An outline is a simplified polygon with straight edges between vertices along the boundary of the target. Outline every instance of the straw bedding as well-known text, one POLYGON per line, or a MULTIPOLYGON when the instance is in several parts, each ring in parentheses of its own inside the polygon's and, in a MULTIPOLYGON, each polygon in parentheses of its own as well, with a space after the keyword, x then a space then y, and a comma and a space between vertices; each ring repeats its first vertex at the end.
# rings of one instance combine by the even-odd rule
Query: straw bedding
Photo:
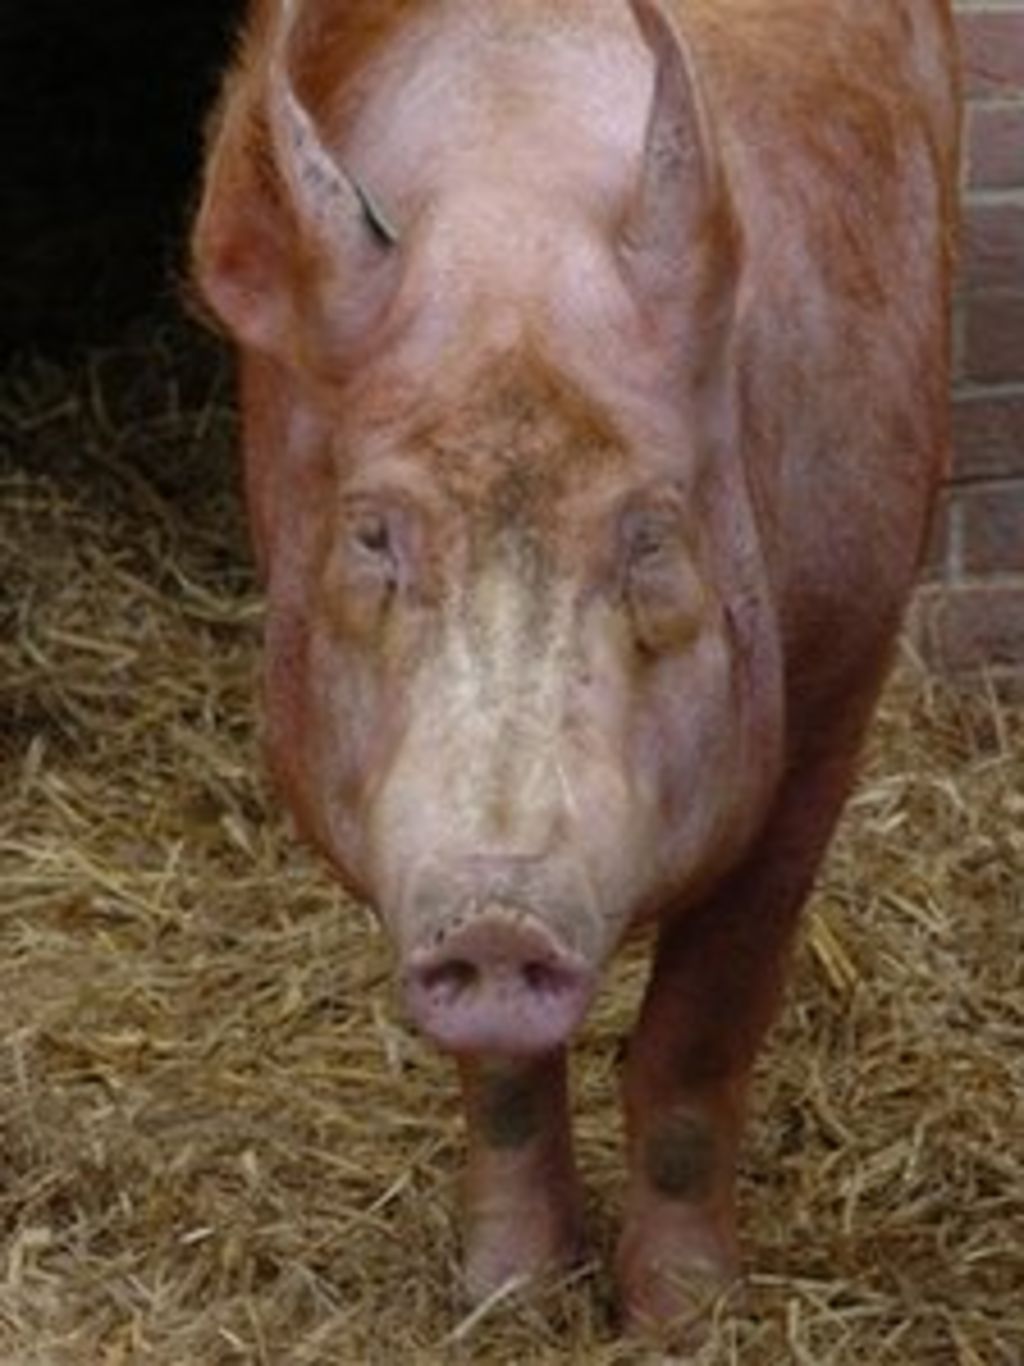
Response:
MULTIPOLYGON (((23 363, 0 381, 0 1360, 9 1363, 172 1363, 637 1362, 655 1359, 650 1348, 617 1339, 606 1267, 622 1187, 616 1060, 643 978, 640 952, 629 953, 608 983, 575 1054, 579 1153, 591 1200, 594 1258, 563 1286, 468 1316, 457 1294, 459 1117, 450 1067, 403 1026, 391 995, 387 946, 365 910, 346 903, 316 860, 297 845, 264 779, 253 696, 261 614, 237 502, 228 376, 218 351, 184 331, 151 329, 67 373, 23 363)), ((1024 1361, 1024 985, 1024 713, 986 692, 954 696, 905 665, 889 691, 859 786, 808 917, 787 1008, 762 1059, 741 1184, 749 1285, 744 1300, 720 1306, 707 1362, 995 1366, 1024 1361)))

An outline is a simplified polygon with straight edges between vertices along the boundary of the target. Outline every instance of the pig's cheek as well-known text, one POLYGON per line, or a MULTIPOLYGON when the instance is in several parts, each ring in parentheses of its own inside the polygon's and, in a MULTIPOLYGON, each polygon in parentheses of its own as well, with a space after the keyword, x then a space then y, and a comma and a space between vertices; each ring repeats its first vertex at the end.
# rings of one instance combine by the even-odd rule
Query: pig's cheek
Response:
POLYGON ((348 881, 363 882, 364 844, 361 815, 366 777, 372 770, 371 738, 375 730, 374 690, 358 660, 340 649, 329 631, 319 631, 296 618, 292 624, 283 623, 268 632, 267 730, 272 768, 303 835, 317 843, 348 881))

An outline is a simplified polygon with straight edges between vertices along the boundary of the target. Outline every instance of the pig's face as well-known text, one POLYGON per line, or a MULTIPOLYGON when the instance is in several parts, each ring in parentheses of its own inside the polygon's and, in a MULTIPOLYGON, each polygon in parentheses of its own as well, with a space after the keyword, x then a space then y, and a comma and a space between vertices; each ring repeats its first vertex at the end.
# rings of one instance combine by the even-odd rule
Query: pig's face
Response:
POLYGON ((691 894, 734 848, 750 795, 749 742, 730 624, 698 504, 677 473, 692 463, 649 448, 640 452, 600 408, 540 368, 496 364, 432 417, 413 401, 407 418, 367 427, 342 418, 305 436, 317 450, 293 453, 295 467, 319 472, 291 480, 292 516, 279 518, 269 548, 268 704, 273 757, 302 820, 350 883, 371 897, 396 943, 409 1006, 426 1030, 451 1049, 530 1052, 561 1042, 585 1010, 597 972, 631 922, 669 898, 691 894))
POLYGON ((335 153, 332 117, 309 73, 320 49, 286 5, 273 43, 226 108, 195 241, 202 292, 242 345, 248 479, 255 539, 268 572, 268 704, 272 758, 300 822, 350 883, 374 902, 395 938, 411 1012, 440 1043, 459 1051, 538 1052, 563 1042, 584 1011, 598 970, 629 925, 651 910, 678 909, 739 853, 765 804, 778 753, 780 670, 758 524, 743 468, 738 356, 732 344, 743 248, 712 134, 681 45, 653 9, 636 9, 656 63, 616 117, 596 125, 585 114, 537 158, 521 102, 512 102, 481 157, 472 125, 446 124, 431 155, 408 159, 421 129, 415 119, 385 158, 375 137, 348 139, 354 161, 366 160, 397 212, 395 229, 335 153), (524 169, 542 166, 551 183, 541 193, 524 169))

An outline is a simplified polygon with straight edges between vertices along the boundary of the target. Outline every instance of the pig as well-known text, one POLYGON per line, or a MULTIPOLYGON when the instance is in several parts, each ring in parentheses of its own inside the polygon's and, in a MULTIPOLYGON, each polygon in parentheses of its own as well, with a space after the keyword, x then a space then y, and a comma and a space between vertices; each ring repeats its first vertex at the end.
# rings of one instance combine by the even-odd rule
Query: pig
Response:
POLYGON ((476 1301, 571 1263, 581 1248, 581 1196, 570 1131, 565 1057, 606 964, 630 932, 651 930, 651 976, 623 1068, 628 1184, 615 1272, 627 1322, 670 1326, 738 1272, 734 1174, 752 1063, 777 1007, 796 922, 843 805, 923 549, 948 450, 949 294, 955 226, 958 96, 952 25, 946 0, 364 0, 256 0, 213 124, 194 242, 194 279, 205 306, 238 347, 247 498, 256 557, 266 580, 265 705, 269 760, 300 829, 387 927, 408 1015, 457 1062, 467 1122, 464 1285, 476 1301))

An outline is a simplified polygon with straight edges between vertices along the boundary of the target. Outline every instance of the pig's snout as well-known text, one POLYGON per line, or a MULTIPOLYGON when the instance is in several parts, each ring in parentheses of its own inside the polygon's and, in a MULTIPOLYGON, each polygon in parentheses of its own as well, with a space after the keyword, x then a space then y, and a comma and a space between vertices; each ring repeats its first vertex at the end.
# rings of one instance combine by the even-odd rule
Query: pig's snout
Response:
POLYGON ((594 989, 594 974, 581 957, 566 948, 546 926, 527 912, 492 905, 456 928, 438 935, 429 947, 412 951, 403 980, 409 1012, 418 1026, 440 1046, 452 1052, 509 1055, 541 1054, 564 1044, 583 1017, 594 989))

